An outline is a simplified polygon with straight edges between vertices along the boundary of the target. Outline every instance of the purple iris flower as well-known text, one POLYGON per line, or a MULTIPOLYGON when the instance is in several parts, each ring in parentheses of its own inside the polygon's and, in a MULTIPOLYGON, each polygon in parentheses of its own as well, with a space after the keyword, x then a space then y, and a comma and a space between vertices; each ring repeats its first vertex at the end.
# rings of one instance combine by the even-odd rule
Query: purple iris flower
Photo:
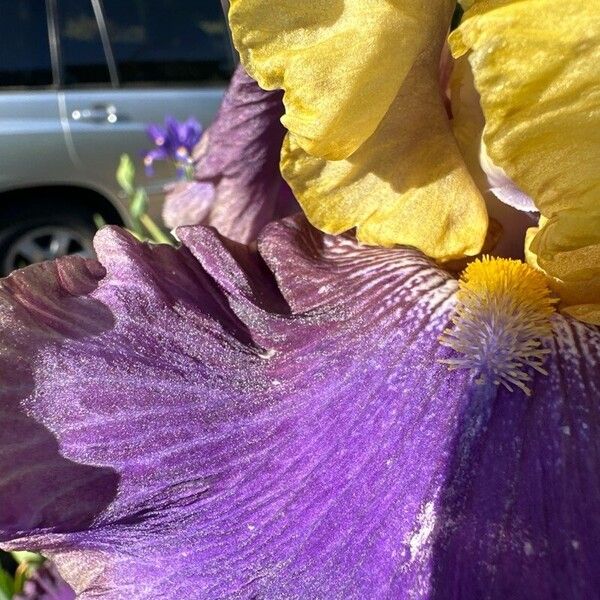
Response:
POLYGON ((416 250, 361 247, 350 238, 324 235, 311 228, 302 216, 267 226, 254 249, 234 243, 203 227, 180 227, 181 248, 144 245, 118 228, 105 228, 96 238, 98 261, 68 258, 19 271, 2 283, 2 429, 0 433, 0 529, 4 547, 39 549, 52 556, 81 598, 592 598, 600 587, 597 557, 600 550, 600 413, 598 409, 600 330, 557 315, 545 375, 532 373, 531 396, 496 385, 475 383, 466 371, 450 371, 440 362, 453 354, 438 342, 453 313, 457 282, 416 250))
MULTIPOLYGON (((119 228, 104 228, 95 239, 98 261, 69 257, 16 272, 0 284, 0 547, 39 550, 51 557, 80 599, 362 599, 366 598, 495 599, 594 598, 600 588, 600 442, 600 329, 560 315, 553 316, 543 373, 531 370, 527 393, 475 379, 468 370, 449 370, 443 361, 455 360, 455 351, 439 342, 455 314, 458 284, 454 277, 414 249, 362 247, 349 236, 330 236, 317 231, 300 215, 269 224, 248 245, 239 242, 278 209, 235 209, 235 195, 219 197, 243 222, 237 235, 198 225, 179 227, 180 248, 142 244, 119 228)), ((236 129, 241 142, 220 156, 218 138, 200 164, 217 161, 211 181, 217 195, 219 164, 234 187, 253 180, 244 168, 247 148, 262 148, 241 121, 236 129)), ((240 85, 248 103, 268 106, 273 95, 240 85)), ((273 174, 269 206, 279 197, 281 181, 273 174)), ((244 206, 262 197, 238 195, 244 206)))
POLYGON ((240 64, 237 68, 215 121, 207 130, 200 145, 195 150, 195 173, 193 181, 177 183, 168 194, 163 211, 163 219, 168 227, 201 224, 215 226, 223 235, 246 244, 255 239, 267 222, 298 212, 299 208, 287 183, 283 180, 279 168, 279 158, 285 130, 279 121, 284 112, 281 91, 265 92, 251 79, 240 64))
POLYGON ((197 120, 191 117, 184 122, 180 122, 171 116, 167 116, 164 125, 154 124, 149 125, 146 130, 148 136, 156 147, 144 154, 144 162, 147 174, 151 176, 154 172, 153 167, 154 162, 158 160, 171 160, 177 165, 178 170, 182 170, 192 163, 192 155, 194 148, 202 136, 202 126, 197 120))

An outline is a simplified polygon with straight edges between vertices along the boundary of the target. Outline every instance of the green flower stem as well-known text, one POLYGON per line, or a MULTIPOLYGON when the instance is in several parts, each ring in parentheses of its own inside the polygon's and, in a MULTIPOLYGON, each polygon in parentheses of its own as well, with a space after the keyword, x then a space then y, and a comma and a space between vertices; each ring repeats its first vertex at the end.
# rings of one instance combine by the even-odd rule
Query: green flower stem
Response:
POLYGON ((166 244, 173 245, 173 242, 171 238, 161 230, 159 226, 154 222, 148 214, 145 213, 139 216, 139 220, 141 223, 156 242, 166 244))

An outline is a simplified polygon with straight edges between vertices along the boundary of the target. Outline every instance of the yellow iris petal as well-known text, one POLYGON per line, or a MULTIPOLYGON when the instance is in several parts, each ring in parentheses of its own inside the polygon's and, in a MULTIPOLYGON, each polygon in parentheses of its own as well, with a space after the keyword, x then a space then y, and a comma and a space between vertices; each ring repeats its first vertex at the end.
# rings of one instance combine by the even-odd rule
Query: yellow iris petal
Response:
POLYGON ((487 227, 487 215, 484 203, 463 162, 451 132, 436 79, 416 65, 407 78, 401 91, 377 131, 351 157, 343 161, 328 161, 310 156, 289 136, 284 144, 281 163, 282 171, 311 222, 321 230, 331 233, 339 233, 355 227, 358 239, 367 244, 388 246, 403 244, 415 246, 429 255, 442 260, 477 254, 483 243, 487 227))
POLYGON ((435 17, 439 9, 431 10, 430 5, 451 5, 449 0, 237 0, 231 0, 229 18, 234 42, 249 73, 265 89, 283 88, 286 113, 282 120, 287 129, 295 134, 297 143, 307 152, 315 156, 335 160, 347 158, 373 133, 388 110, 420 51, 429 43, 427 21, 435 17))
POLYGON ((539 227, 528 230, 526 255, 529 263, 541 268, 548 273, 553 273, 550 285, 561 298, 561 310, 583 321, 600 325, 600 244, 586 245, 586 239, 593 236, 600 227, 600 219, 598 215, 590 217, 589 211, 573 209, 549 219, 541 218, 539 227), (540 245, 545 248, 545 257, 543 261, 537 253, 540 245), (573 230, 579 233, 579 242, 573 240, 573 230))
POLYGON ((339 233, 355 227, 360 241, 376 245, 410 244, 441 260, 479 253, 485 237, 488 222, 484 202, 469 174, 450 129, 439 88, 439 59, 454 6, 453 0, 314 0, 310 2, 251 0, 232 0, 230 16, 234 39, 249 72, 266 88, 282 87, 285 91, 286 114, 283 120, 290 132, 282 152, 282 172, 313 225, 329 233, 339 233))
POLYGON ((450 82, 450 95, 453 117, 451 123, 453 132, 470 173, 485 200, 488 214, 491 222, 486 242, 485 251, 490 252, 497 256, 522 258, 524 254, 524 241, 526 232, 532 223, 530 214, 516 209, 497 198, 490 189, 491 184, 481 165, 481 140, 485 122, 480 103, 480 98, 474 83, 472 70, 467 58, 463 56, 455 61, 450 82), (492 236, 494 225, 493 220, 500 227, 496 239, 492 236))
POLYGON ((480 103, 479 95, 475 88, 471 68, 466 58, 460 58, 454 62, 450 83, 450 95, 452 114, 451 126, 458 145, 471 174, 482 192, 489 190, 489 184, 480 164, 479 158, 482 134, 485 122, 480 103))
POLYGON ((530 247, 540 265, 550 276, 562 282, 560 290, 564 306, 587 306, 586 310, 577 314, 588 315, 600 310, 600 226, 600 89, 598 85, 598 66, 600 62, 600 3, 586 0, 478 0, 464 16, 462 24, 449 38, 453 52, 458 57, 468 52, 486 121, 484 139, 489 155, 534 202, 548 222, 536 235, 530 247))

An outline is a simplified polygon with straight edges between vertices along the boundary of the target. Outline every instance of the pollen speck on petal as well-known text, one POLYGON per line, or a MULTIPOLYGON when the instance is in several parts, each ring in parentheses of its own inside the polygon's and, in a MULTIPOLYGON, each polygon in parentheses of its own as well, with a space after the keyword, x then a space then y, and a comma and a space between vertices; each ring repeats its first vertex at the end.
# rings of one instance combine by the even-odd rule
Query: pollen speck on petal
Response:
POLYGON ((461 277, 456 309, 452 319, 453 327, 446 330, 440 340, 442 344, 455 350, 462 356, 443 360, 452 369, 470 369, 477 383, 501 384, 511 391, 517 386, 527 394, 531 393, 526 383, 532 379, 527 370, 531 368, 546 375, 543 365, 549 351, 544 342, 551 336, 552 330, 550 318, 555 311, 556 299, 552 297, 545 276, 528 265, 516 260, 492 258, 485 256, 467 266, 461 277))

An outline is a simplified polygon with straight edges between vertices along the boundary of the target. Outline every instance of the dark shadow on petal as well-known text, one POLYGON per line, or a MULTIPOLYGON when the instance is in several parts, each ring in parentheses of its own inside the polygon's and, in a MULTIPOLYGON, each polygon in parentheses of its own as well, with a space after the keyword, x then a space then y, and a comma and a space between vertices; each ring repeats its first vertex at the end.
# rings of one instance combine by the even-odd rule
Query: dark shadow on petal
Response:
POLYGON ((230 296, 239 296, 243 295, 260 309, 276 315, 290 315, 291 310, 278 287, 275 277, 260 254, 256 242, 246 245, 222 236, 213 228, 192 226, 179 228, 177 232, 185 246, 201 264, 204 269, 223 291, 230 296))
POLYGON ((55 347, 65 341, 95 336, 112 327, 113 319, 109 310, 99 302, 83 295, 92 291, 105 272, 98 263, 77 258, 66 258, 59 261, 37 265, 17 272, 0 282, 0 322, 2 329, 2 344, 0 351, 0 541, 43 531, 73 531, 87 526, 115 498, 119 477, 112 469, 78 464, 61 456, 55 436, 41 424, 26 414, 23 403, 36 390, 32 367, 37 353, 55 347))
POLYGON ((459 425, 438 510, 432 550, 431 598, 435 600, 481 598, 517 600, 559 598, 567 600, 598 597, 600 577, 597 561, 600 549, 600 428, 598 332, 557 316, 557 343, 547 364, 549 376, 535 375, 532 397, 492 386, 475 386, 459 425))

